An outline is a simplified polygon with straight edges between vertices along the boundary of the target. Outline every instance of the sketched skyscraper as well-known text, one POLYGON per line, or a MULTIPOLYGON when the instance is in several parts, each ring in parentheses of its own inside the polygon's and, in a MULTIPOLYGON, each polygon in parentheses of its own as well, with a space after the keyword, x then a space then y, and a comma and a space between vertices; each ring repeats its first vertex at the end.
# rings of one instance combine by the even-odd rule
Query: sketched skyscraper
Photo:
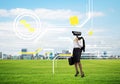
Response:
POLYGON ((0 59, 2 59, 2 52, 0 52, 0 59))
MULTIPOLYGON (((21 59, 25 58, 23 57, 26 56, 27 56, 27 54, 21 54, 21 59)), ((21 52, 27 52, 27 49, 21 49, 21 52)))

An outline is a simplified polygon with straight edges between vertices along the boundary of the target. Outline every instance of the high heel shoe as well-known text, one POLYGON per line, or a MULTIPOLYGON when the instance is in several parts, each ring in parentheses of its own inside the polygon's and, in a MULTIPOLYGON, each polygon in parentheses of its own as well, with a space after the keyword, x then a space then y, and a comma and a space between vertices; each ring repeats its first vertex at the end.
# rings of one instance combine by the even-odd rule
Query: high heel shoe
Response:
POLYGON ((85 77, 84 73, 84 71, 81 75, 82 78, 85 77))
POLYGON ((75 77, 79 74, 78 70, 75 75, 75 77))

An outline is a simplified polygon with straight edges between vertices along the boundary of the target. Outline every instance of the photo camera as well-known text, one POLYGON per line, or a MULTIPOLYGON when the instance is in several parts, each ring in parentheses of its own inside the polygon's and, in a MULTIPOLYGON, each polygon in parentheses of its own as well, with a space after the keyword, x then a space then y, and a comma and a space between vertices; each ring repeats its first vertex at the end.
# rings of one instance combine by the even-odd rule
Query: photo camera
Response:
POLYGON ((81 32, 76 31, 72 31, 73 35, 78 36, 76 37, 81 36, 81 32))

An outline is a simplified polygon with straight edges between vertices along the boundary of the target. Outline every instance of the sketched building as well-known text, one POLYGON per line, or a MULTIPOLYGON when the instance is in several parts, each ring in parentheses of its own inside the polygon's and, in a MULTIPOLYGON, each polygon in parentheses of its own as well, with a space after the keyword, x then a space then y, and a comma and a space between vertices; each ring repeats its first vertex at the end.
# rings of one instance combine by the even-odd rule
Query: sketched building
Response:
MULTIPOLYGON (((22 59, 26 56, 28 55, 26 54, 21 54, 21 59, 22 59)), ((27 49, 21 49, 21 52, 27 52, 27 49)))
POLYGON ((0 59, 2 59, 2 52, 0 52, 0 59))

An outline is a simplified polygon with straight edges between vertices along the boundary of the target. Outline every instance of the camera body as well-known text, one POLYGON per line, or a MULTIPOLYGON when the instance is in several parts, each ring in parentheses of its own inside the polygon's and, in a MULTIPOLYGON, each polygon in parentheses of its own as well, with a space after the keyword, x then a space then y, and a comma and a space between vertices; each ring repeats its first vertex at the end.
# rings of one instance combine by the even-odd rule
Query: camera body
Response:
POLYGON ((72 31, 73 35, 78 36, 76 37, 81 36, 81 32, 76 31, 72 31))

